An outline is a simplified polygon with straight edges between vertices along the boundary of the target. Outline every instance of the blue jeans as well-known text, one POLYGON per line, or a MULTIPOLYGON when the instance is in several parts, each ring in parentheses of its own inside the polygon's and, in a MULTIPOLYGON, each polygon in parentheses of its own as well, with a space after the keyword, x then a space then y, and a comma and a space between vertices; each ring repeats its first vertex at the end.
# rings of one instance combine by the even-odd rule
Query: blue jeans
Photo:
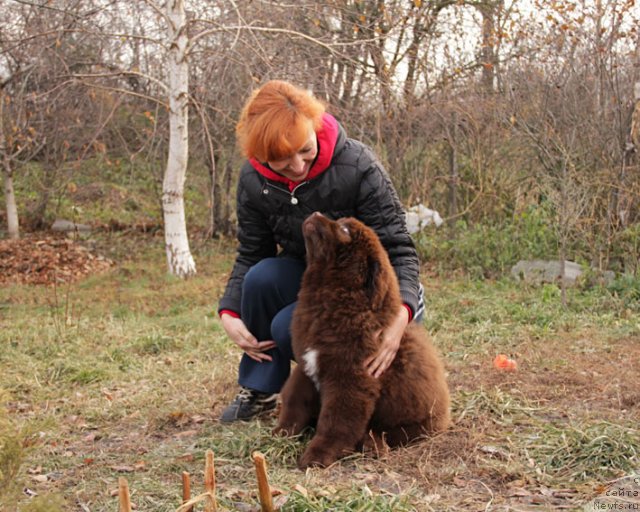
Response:
POLYGON ((259 391, 269 393, 279 393, 290 373, 290 363, 294 359, 291 344, 290 324, 305 266, 304 261, 291 258, 282 257, 262 259, 248 271, 244 278, 241 309, 241 317, 248 329, 259 341, 274 340, 277 347, 266 352, 272 357, 272 361, 258 362, 243 354, 240 364, 238 381, 240 385, 259 391))

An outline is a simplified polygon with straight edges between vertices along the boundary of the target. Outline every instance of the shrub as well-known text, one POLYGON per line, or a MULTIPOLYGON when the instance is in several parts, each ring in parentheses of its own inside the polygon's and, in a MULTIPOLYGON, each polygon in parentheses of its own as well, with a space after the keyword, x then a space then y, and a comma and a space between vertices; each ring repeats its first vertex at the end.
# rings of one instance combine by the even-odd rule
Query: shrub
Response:
POLYGON ((628 274, 638 274, 640 269, 640 222, 627 227, 617 234, 616 238, 613 242, 612 253, 611 257, 614 263, 617 263, 618 268, 615 270, 622 271, 628 274))
POLYGON ((469 225, 461 220, 453 227, 445 227, 416 235, 416 245, 423 261, 434 263, 440 271, 462 271, 476 278, 496 277, 503 274, 519 260, 541 258, 552 259, 558 256, 558 236, 553 226, 552 215, 549 208, 542 206, 532 207, 511 219, 495 224, 479 224, 469 225))
POLYGON ((8 415, 4 407, 4 402, 6 398, 1 389, 0 392, 0 510, 3 510, 3 505, 11 502, 15 497, 17 487, 16 478, 23 459, 23 453, 21 440, 15 432, 15 428, 8 419, 8 415))
POLYGON ((634 309, 638 309, 640 304, 640 276, 636 276, 629 274, 622 274, 615 279, 607 288, 609 292, 620 299, 624 303, 627 308, 634 309))

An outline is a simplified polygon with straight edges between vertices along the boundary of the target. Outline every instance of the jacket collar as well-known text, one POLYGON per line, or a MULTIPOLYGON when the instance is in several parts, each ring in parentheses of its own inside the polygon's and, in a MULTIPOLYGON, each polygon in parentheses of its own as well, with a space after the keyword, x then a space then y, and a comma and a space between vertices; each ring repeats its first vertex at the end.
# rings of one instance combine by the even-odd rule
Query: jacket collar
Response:
MULTIPOLYGON (((316 133, 318 144, 318 154, 313 164, 305 181, 307 181, 319 175, 327 169, 330 165, 339 140, 342 142, 344 136, 340 137, 342 129, 337 121, 332 115, 325 113, 322 120, 322 127, 316 133)), ((266 164, 260 162, 254 158, 249 160, 252 167, 259 173, 268 179, 286 184, 291 191, 302 182, 294 182, 270 169, 266 164)))

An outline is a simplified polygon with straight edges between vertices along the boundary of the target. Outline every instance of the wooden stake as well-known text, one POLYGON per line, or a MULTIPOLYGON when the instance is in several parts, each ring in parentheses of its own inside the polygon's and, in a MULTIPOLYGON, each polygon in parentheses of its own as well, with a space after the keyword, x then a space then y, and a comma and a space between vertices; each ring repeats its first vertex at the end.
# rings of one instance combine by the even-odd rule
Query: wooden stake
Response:
MULTIPOLYGON (((183 497, 183 504, 189 501, 191 497, 190 478, 190 474, 186 471, 182 473, 183 497)), ((184 511, 187 512, 192 512, 194 507, 190 507, 184 511)))
POLYGON ((271 490, 269 485, 265 458, 263 454, 256 451, 252 455, 255 464, 259 491, 259 497, 262 512, 274 512, 271 490))
POLYGON ((127 480, 123 477, 119 477, 118 482, 119 508, 119 512, 132 512, 129 490, 127 480))
POLYGON ((214 458, 214 454, 210 449, 206 453, 205 472, 205 490, 207 494, 209 494, 210 498, 205 505, 205 512, 217 512, 217 506, 215 496, 215 481, 214 458))

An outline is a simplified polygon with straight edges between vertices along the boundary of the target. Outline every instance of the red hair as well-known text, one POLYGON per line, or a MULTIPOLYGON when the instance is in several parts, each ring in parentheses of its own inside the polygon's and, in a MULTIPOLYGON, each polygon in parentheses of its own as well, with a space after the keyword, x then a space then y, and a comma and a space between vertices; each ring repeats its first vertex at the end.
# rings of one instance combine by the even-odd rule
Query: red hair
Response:
POLYGON ((236 130, 239 145, 247 158, 255 158, 261 162, 275 161, 287 158, 302 148, 308 139, 310 126, 317 132, 322 126, 322 117, 325 111, 325 106, 309 92, 284 81, 272 80, 253 92, 243 108, 236 130))

